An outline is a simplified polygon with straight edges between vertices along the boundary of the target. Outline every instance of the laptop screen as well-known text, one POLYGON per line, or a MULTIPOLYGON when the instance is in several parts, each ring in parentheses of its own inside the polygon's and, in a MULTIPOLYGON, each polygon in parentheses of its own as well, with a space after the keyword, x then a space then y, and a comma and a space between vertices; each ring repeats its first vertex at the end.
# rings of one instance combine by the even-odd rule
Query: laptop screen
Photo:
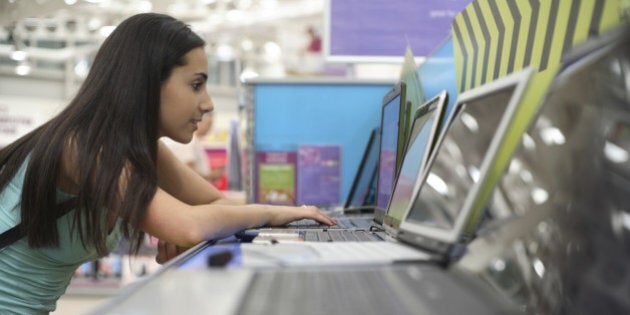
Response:
POLYGON ((388 207, 387 217, 385 223, 392 226, 397 227, 402 219, 411 201, 414 189, 426 165, 432 146, 436 142, 440 124, 448 97, 446 91, 444 91, 427 102, 418 107, 412 123, 409 138, 407 145, 400 172, 394 186, 390 203, 388 207))
POLYGON ((481 98, 464 103, 455 117, 431 167, 425 184, 418 195, 408 216, 408 220, 421 222, 426 225, 444 229, 451 229, 469 191, 473 184, 478 178, 482 161, 487 151, 515 87, 508 87, 481 98))
POLYGON ((445 242, 454 242, 459 238, 465 222, 468 221, 479 187, 478 183, 484 181, 488 169, 493 162, 501 142, 519 103, 525 87, 533 70, 527 68, 460 94, 444 129, 420 184, 412 197, 413 202, 408 209, 401 224, 401 238, 411 240, 429 237, 435 241, 428 241, 434 244, 438 240, 445 242), (413 235, 404 235, 411 231, 413 235))
POLYGON ((378 156, 378 150, 379 146, 378 141, 378 130, 374 129, 371 133, 359 167, 347 199, 343 208, 357 208, 366 205, 368 195, 370 191, 371 185, 376 175, 378 156))
POLYGON ((401 117, 404 100, 404 84, 400 83, 385 96, 382 111, 380 146, 377 179, 377 186, 376 205, 378 208, 385 209, 389 202, 391 196, 396 170, 399 135, 399 122, 401 117))

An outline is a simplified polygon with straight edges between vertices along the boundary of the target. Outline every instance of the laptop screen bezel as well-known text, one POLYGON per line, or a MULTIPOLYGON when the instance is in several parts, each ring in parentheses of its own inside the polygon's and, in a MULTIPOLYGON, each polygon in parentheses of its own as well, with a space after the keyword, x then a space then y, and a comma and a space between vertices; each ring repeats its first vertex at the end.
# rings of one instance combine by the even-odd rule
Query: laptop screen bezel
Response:
POLYGON ((475 88, 471 89, 460 94, 450 114, 444 129, 433 151, 427 168, 422 177, 422 181, 413 194, 412 201, 407 209, 400 226, 398 236, 402 241, 409 242, 422 247, 435 247, 444 248, 443 244, 454 244, 460 239, 462 231, 472 212, 475 201, 481 187, 486 179, 489 168, 494 163, 499 148, 505 137, 506 132, 513 119, 533 71, 530 66, 522 70, 515 72, 475 88), (457 118, 466 104, 470 102, 504 89, 510 87, 514 87, 513 93, 509 100, 496 132, 482 161, 479 174, 479 178, 472 186, 467 194, 463 204, 451 229, 439 228, 408 220, 413 204, 426 182, 430 168, 433 163, 453 121, 457 118))
MULTIPOLYGON (((400 142, 403 141, 403 134, 401 134, 401 122, 404 117, 404 108, 406 105, 406 85, 403 81, 398 81, 387 94, 382 98, 381 121, 379 131, 379 146, 376 179, 376 187, 374 205, 375 209, 379 209, 379 194, 382 182, 380 176, 381 166, 381 162, 380 160, 383 149, 383 133, 384 115, 386 107, 397 97, 400 97, 400 101, 398 105, 398 110, 399 112, 397 125, 398 129, 396 133, 397 134, 396 153, 396 160, 394 164, 394 172, 392 175, 392 189, 396 175, 396 166, 398 163, 398 151, 400 147, 400 142)), ((390 200, 391 198, 391 191, 390 193, 390 200)))

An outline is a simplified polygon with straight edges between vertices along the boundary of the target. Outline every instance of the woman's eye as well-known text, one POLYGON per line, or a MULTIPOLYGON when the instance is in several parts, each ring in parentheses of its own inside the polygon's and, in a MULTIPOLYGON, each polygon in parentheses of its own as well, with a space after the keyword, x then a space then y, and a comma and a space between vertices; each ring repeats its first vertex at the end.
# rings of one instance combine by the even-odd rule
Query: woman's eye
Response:
POLYGON ((195 91, 199 91, 202 88, 203 84, 198 82, 197 83, 193 83, 192 86, 195 91))

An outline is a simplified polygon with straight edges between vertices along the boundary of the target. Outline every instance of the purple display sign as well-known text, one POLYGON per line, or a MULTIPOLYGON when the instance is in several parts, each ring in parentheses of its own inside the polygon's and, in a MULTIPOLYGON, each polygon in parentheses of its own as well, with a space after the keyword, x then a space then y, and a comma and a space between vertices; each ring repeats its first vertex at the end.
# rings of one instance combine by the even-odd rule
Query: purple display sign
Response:
POLYGON ((298 204, 308 204, 322 206, 334 206, 339 205, 340 201, 341 164, 341 147, 337 145, 300 145, 298 148, 298 204))
POLYGON ((324 40, 324 50, 328 61, 349 62, 365 61, 369 62, 396 61, 402 61, 408 42, 415 57, 428 56, 432 50, 450 35, 452 21, 472 0, 328 0, 326 12, 326 32, 324 40))

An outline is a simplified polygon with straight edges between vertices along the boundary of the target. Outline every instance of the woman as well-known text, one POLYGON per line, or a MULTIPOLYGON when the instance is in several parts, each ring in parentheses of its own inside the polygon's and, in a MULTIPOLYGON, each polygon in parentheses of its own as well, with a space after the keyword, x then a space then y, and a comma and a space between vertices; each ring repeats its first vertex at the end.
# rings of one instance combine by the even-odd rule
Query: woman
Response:
POLYGON ((96 56, 89 74, 77 95, 61 113, 43 125, 0 151, 0 233, 21 223, 27 236, 0 250, 0 312, 31 313, 54 311, 56 301, 64 292, 75 269, 82 263, 105 255, 115 248, 123 235, 133 243, 132 250, 137 250, 146 233, 160 239, 157 260, 161 263, 201 241, 224 237, 246 228, 264 225, 283 225, 296 219, 311 218, 330 225, 336 222, 314 207, 287 207, 260 205, 233 205, 216 189, 175 157, 158 139, 165 136, 182 143, 189 142, 203 116, 214 108, 206 89, 207 63, 203 40, 182 23, 168 16, 148 13, 133 16, 122 22, 105 41, 96 56))

